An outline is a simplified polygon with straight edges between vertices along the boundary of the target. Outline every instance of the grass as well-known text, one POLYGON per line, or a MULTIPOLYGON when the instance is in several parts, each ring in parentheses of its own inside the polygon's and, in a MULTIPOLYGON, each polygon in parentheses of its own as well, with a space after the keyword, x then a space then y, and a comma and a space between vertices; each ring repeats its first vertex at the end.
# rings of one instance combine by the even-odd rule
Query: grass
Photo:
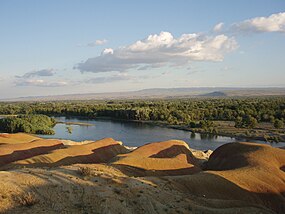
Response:
POLYGON ((92 176, 93 174, 91 168, 87 167, 79 167, 78 172, 80 175, 85 176, 92 176))
POLYGON ((21 206, 30 207, 34 205, 40 201, 36 198, 36 197, 34 193, 30 192, 26 192, 28 193, 25 193, 17 197, 17 200, 18 202, 21 206))

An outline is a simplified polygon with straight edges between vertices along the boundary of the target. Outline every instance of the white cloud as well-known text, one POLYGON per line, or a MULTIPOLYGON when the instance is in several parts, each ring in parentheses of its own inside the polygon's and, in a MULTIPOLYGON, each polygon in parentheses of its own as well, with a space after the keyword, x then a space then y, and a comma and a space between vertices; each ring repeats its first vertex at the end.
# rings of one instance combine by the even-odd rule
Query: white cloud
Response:
POLYGON ((208 36, 197 34, 184 34, 177 38, 174 38, 170 32, 162 32, 159 34, 149 35, 146 39, 138 41, 128 46, 115 49, 105 49, 100 56, 88 59, 74 67, 78 69, 82 72, 92 72, 96 73, 101 72, 117 71, 122 72, 131 69, 144 69, 150 67, 155 68, 168 66, 179 66, 186 65, 192 61, 222 61, 225 54, 234 50, 238 47, 237 43, 233 37, 229 37, 223 34, 212 36, 208 36))
POLYGON ((216 32, 220 32, 222 29, 224 25, 225 24, 221 22, 219 23, 218 24, 214 26, 213 31, 216 32))
POLYGON ((111 48, 107 48, 103 50, 101 54, 104 55, 109 54, 113 54, 114 52, 115 51, 111 48))
POLYGON ((242 22, 238 23, 232 25, 232 30, 236 31, 247 32, 285 32, 285 12, 281 13, 279 13, 273 14, 267 17, 258 17, 246 20, 242 22))
POLYGON ((23 76, 15 76, 18 78, 27 78, 39 76, 43 77, 44 76, 53 76, 55 73, 54 69, 43 69, 41 70, 33 71, 25 73, 23 76))
POLYGON ((40 70, 28 72, 21 76, 16 76, 17 80, 16 78, 15 82, 14 82, 16 86, 26 86, 45 87, 57 87, 66 86, 67 84, 67 82, 63 81, 48 81, 41 79, 37 79, 37 77, 50 77, 55 75, 55 73, 54 69, 43 69, 41 70, 40 70))
POLYGON ((68 85, 68 83, 64 81, 49 82, 41 79, 20 79, 22 80, 18 80, 15 82, 16 86, 28 86, 45 87, 60 87, 68 85))
POLYGON ((103 40, 97 40, 94 42, 88 43, 87 46, 92 47, 93 47, 105 44, 108 42, 106 39, 101 39, 103 40))

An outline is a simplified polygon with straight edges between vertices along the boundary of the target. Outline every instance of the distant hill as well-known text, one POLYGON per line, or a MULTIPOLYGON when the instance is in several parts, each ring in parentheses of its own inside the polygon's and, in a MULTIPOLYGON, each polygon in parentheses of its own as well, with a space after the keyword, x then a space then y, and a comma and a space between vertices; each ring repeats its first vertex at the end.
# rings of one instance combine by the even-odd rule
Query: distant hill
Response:
POLYGON ((212 97, 224 97, 228 95, 224 92, 216 91, 215 92, 207 93, 199 96, 212 97))
POLYGON ((3 99, 0 101, 49 101, 72 100, 103 100, 126 99, 163 99, 180 98, 203 97, 229 97, 268 96, 285 96, 285 88, 241 88, 219 87, 194 87, 190 88, 157 88, 145 89, 136 91, 124 92, 117 92, 97 93, 75 94, 56 95, 50 96, 35 96, 23 97, 8 99, 3 99))

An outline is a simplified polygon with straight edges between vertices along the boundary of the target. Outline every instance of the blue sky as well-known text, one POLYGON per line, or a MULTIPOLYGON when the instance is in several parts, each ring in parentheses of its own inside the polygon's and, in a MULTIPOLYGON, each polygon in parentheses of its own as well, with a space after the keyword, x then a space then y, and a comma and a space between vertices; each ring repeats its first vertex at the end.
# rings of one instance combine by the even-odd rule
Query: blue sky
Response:
POLYGON ((162 87, 193 87, 208 86, 212 87, 225 86, 259 87, 268 86, 274 87, 285 86, 285 0, 218 1, 165 0, 161 1, 123 1, 51 0, 47 1, 29 0, 0 0, 0 98, 27 96, 98 92, 125 91, 162 87))

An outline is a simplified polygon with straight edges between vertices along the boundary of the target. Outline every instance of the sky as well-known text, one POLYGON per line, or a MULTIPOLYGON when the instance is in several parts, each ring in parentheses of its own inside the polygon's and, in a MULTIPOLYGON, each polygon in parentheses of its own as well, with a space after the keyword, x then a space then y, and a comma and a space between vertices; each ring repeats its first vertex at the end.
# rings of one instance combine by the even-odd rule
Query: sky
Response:
POLYGON ((64 94, 93 93, 139 90, 149 88, 206 87, 285 87, 285 0, 235 0, 231 1, 225 0, 195 0, 146 0, 142 1, 124 0, 106 0, 102 1, 88 0, 0 0, 0 99, 20 97, 64 94))

